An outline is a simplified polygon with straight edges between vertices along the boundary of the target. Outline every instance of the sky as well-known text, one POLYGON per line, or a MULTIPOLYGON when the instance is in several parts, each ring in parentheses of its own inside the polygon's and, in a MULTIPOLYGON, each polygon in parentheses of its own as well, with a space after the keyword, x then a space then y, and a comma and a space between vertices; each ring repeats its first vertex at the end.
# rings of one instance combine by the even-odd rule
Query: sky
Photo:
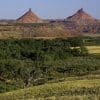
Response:
POLYGON ((15 19, 21 16, 22 15, 30 8, 32 9, 32 11, 40 17, 44 19, 62 19, 72 15, 73 14, 78 10, 81 8, 84 8, 84 10, 94 17, 98 19, 100 19, 100 0, 0 0, 0 19, 15 19))

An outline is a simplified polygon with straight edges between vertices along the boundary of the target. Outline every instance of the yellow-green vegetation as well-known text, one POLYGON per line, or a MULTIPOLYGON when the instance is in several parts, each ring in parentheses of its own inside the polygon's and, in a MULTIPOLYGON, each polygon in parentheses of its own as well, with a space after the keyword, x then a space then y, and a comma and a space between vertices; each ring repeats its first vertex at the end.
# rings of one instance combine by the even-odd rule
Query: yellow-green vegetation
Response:
POLYGON ((100 53, 100 46, 86 46, 87 50, 88 48, 89 53, 93 54, 95 53, 97 53, 95 54, 100 53))
MULTIPOLYGON (((11 92, 0 94, 0 100, 27 100, 31 99, 34 100, 36 97, 36 100, 39 100, 39 98, 52 98, 48 100, 56 100, 53 98, 61 98, 60 100, 64 100, 63 98, 69 98, 69 100, 76 100, 75 98, 79 98, 78 100, 81 100, 82 98, 86 98, 88 99, 86 100, 91 100, 89 99, 88 98, 99 98, 96 100, 99 100, 100 98, 100 79, 85 79, 83 80, 73 80, 67 81, 69 80, 65 81, 56 83, 51 83, 50 85, 50 83, 38 86, 36 86, 29 88, 19 90, 11 92)), ((55 99, 58 100, 60 99, 55 99)), ((94 99, 91 99, 92 100, 94 99)))
POLYGON ((97 34, 87 33, 88 34, 80 33, 84 35, 82 36, 89 37, 94 37, 92 38, 96 37, 100 37, 100 34, 98 32, 97 34))
MULTIPOLYGON (((56 97, 54 96, 50 97, 43 99, 45 98, 41 98, 38 100, 99 100, 100 98, 99 94, 98 96, 92 95, 94 96, 90 95, 86 96, 88 95, 79 96, 81 95, 77 96, 79 95, 75 96, 60 96, 56 97)), ((32 100, 36 100, 35 97, 34 99, 30 99, 32 100)))

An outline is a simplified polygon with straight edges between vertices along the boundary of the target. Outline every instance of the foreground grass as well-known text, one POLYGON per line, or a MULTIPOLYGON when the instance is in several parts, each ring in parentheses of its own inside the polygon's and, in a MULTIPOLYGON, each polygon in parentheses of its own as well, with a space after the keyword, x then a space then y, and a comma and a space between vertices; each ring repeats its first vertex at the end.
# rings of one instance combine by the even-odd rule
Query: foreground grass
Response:
MULTIPOLYGON (((82 80, 73 80, 61 82, 55 83, 50 83, 38 86, 35 86, 31 88, 23 89, 11 92, 0 94, 0 100, 28 100, 30 99, 35 100, 36 97, 36 100, 39 100, 39 98, 53 98, 48 100, 54 100, 59 97, 60 99, 60 100, 63 100, 65 99, 62 99, 63 98, 67 99, 65 98, 68 98, 70 98, 67 100, 75 100, 73 99, 69 99, 71 98, 75 98, 73 97, 78 98, 76 97, 81 98, 82 96, 82 98, 86 97, 85 98, 91 97, 100 98, 100 79, 86 79, 82 80)), ((81 100, 80 98, 79 100, 81 100)), ((92 100, 91 98, 90 100, 92 100)))
MULTIPOLYGON (((39 100, 100 100, 100 96, 98 95, 99 96, 91 95, 86 96, 88 95, 81 96, 79 95, 80 96, 76 95, 78 96, 62 96, 58 97, 60 96, 56 97, 54 96, 43 99, 45 98, 42 99, 42 98, 39 100)), ((30 99, 32 100, 36 100, 35 97, 34 99, 30 99)))

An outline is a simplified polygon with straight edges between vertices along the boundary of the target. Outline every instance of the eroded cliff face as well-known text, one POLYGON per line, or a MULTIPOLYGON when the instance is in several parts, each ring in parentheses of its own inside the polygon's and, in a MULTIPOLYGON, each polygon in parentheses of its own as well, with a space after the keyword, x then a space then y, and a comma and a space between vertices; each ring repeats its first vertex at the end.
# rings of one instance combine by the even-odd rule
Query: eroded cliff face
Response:
POLYGON ((18 23, 41 23, 42 21, 42 19, 38 17, 35 13, 34 14, 30 8, 29 11, 26 12, 26 13, 16 20, 18 23))
POLYGON ((68 17, 67 20, 71 21, 75 21, 79 24, 89 24, 96 23, 96 19, 94 18, 83 10, 83 8, 81 8, 81 9, 77 11, 74 15, 68 17))

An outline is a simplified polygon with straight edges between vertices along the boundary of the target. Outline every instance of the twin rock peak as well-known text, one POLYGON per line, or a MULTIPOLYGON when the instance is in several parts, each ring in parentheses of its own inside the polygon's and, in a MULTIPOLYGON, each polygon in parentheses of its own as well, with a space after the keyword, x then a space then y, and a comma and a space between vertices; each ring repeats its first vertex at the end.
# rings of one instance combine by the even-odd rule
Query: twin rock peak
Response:
MULTIPOLYGON (((83 22, 92 23, 97 19, 94 18, 83 10, 83 8, 81 8, 81 9, 76 12, 76 13, 71 16, 70 16, 65 19, 69 21, 70 19, 70 21, 74 21, 81 22, 79 21, 83 22)), ((18 23, 41 23, 44 21, 34 13, 32 12, 31 7, 27 12, 16 20, 18 23)))

